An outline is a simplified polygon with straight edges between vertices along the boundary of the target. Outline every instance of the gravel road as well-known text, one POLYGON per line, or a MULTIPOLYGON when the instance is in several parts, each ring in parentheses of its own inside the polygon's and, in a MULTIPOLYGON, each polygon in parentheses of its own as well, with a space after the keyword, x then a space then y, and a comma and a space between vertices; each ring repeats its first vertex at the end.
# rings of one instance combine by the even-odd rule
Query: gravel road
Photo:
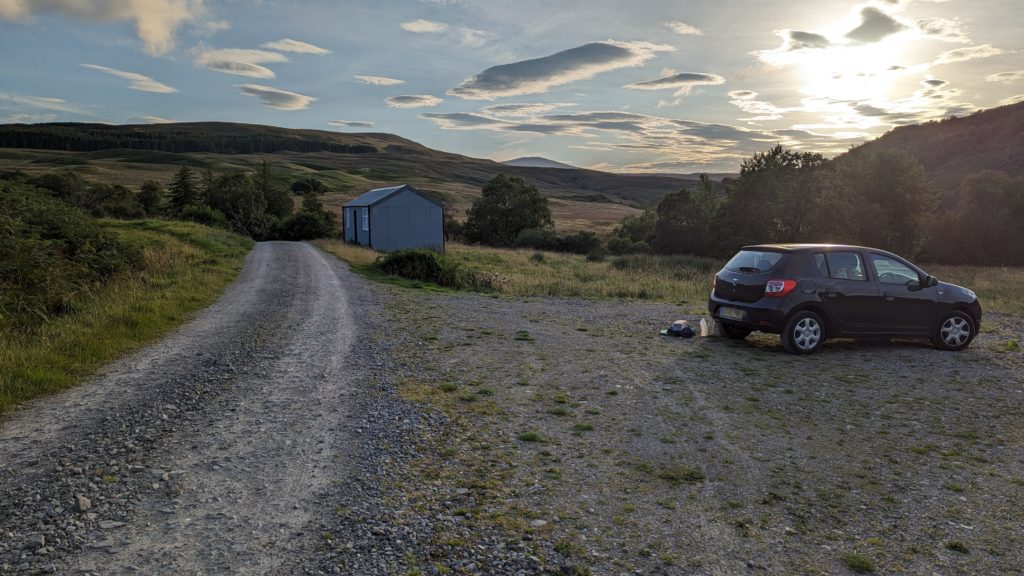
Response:
POLYGON ((245 268, 220 301, 163 341, 120 360, 92 381, 63 394, 35 402, 0 420, 0 573, 292 574, 319 563, 322 521, 353 486, 372 483, 355 476, 379 472, 375 444, 412 445, 402 438, 415 438, 422 419, 400 401, 388 402, 386 384, 378 376, 387 354, 369 336, 379 327, 377 295, 364 279, 350 275, 344 265, 305 243, 259 243, 248 257, 245 268))

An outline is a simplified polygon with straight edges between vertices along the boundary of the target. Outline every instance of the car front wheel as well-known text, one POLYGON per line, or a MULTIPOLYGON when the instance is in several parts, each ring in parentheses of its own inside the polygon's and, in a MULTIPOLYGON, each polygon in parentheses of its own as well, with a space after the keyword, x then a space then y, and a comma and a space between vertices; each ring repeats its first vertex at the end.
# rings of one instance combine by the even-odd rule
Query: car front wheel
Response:
POLYGON ((786 324, 781 336, 782 346, 788 352, 795 354, 810 354, 816 351, 825 340, 825 328, 824 323, 820 316, 810 311, 802 311, 792 316, 786 324))
POLYGON ((932 341, 935 347, 943 350, 958 351, 967 347, 976 335, 975 324, 972 318, 966 313, 959 311, 952 311, 943 317, 932 336, 932 341))

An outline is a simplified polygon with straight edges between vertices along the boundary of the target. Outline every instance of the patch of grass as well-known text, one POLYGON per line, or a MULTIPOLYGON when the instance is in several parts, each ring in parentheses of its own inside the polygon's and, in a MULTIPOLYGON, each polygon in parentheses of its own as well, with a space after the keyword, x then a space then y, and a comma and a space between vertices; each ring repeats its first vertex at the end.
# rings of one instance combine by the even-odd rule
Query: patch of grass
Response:
POLYGON ((965 491, 965 487, 961 484, 957 483, 947 483, 942 486, 946 489, 955 492, 961 493, 965 491))
POLYGON ((453 392, 459 388, 458 384, 452 383, 444 383, 439 386, 440 390, 447 393, 453 392))
POLYGON ((594 429, 593 425, 587 422, 580 422, 575 424, 574 424, 572 428, 574 432, 580 432, 593 431, 594 429))
POLYGON ((250 240, 225 231, 185 222, 146 220, 142 221, 101 221, 101 226, 140 250, 142 257, 141 269, 117 274, 96 290, 76 296, 73 312, 54 318, 34 329, 12 333, 0 325, 0 413, 23 401, 71 387, 114 359, 160 337, 189 318, 191 314, 211 304, 240 271, 245 255, 253 246, 250 240))
POLYGON ((874 562, 869 558, 859 553, 853 552, 849 552, 842 555, 841 560, 853 571, 859 573, 873 573, 875 569, 874 562))
POLYGON ((528 331, 520 330, 515 333, 513 339, 519 341, 534 341, 535 339, 530 335, 528 331))
POLYGON ((517 437, 520 441, 533 443, 542 442, 546 441, 544 437, 537 433, 532 431, 518 433, 517 437))
POLYGON ((950 550, 956 552, 963 554, 969 554, 969 550, 967 546, 963 543, 958 541, 950 541, 945 544, 945 547, 950 550))
POLYGON ((554 407, 547 410, 548 414, 561 417, 568 416, 569 412, 566 408, 562 407, 554 407))
POLYGON ((705 475, 701 470, 681 464, 678 464, 662 468, 657 473, 657 478, 677 484, 686 482, 689 483, 701 482, 705 479, 705 475))

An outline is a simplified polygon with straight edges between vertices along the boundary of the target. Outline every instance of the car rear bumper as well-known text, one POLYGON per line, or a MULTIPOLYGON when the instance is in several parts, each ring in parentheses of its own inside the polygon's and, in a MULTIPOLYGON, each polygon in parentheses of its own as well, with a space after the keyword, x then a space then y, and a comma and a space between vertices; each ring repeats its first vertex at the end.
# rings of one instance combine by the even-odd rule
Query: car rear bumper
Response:
POLYGON ((733 301, 719 298, 713 294, 709 298, 708 309, 712 317, 721 322, 764 332, 775 333, 780 333, 784 327, 786 317, 783 311, 784 304, 788 298, 763 298, 756 302, 745 302, 733 301), (741 318, 737 315, 737 311, 742 314, 741 318))

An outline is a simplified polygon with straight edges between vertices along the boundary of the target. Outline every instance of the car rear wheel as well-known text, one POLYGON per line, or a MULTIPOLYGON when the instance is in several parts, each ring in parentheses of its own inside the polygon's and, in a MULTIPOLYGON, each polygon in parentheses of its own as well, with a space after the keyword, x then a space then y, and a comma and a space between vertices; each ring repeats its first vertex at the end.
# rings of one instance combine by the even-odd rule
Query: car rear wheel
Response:
POLYGON ((795 354, 810 354, 816 351, 825 340, 825 330, 824 323, 820 316, 810 311, 802 311, 793 315, 786 324, 781 336, 782 346, 788 352, 795 354))
POLYGON ((725 335, 729 338, 735 340, 744 340, 752 331, 748 329, 738 326, 726 324, 723 324, 723 330, 725 335))
POLYGON ((966 313, 959 311, 952 311, 943 317, 932 336, 932 341, 936 348, 945 350, 958 351, 967 347, 976 335, 974 320, 966 313))

